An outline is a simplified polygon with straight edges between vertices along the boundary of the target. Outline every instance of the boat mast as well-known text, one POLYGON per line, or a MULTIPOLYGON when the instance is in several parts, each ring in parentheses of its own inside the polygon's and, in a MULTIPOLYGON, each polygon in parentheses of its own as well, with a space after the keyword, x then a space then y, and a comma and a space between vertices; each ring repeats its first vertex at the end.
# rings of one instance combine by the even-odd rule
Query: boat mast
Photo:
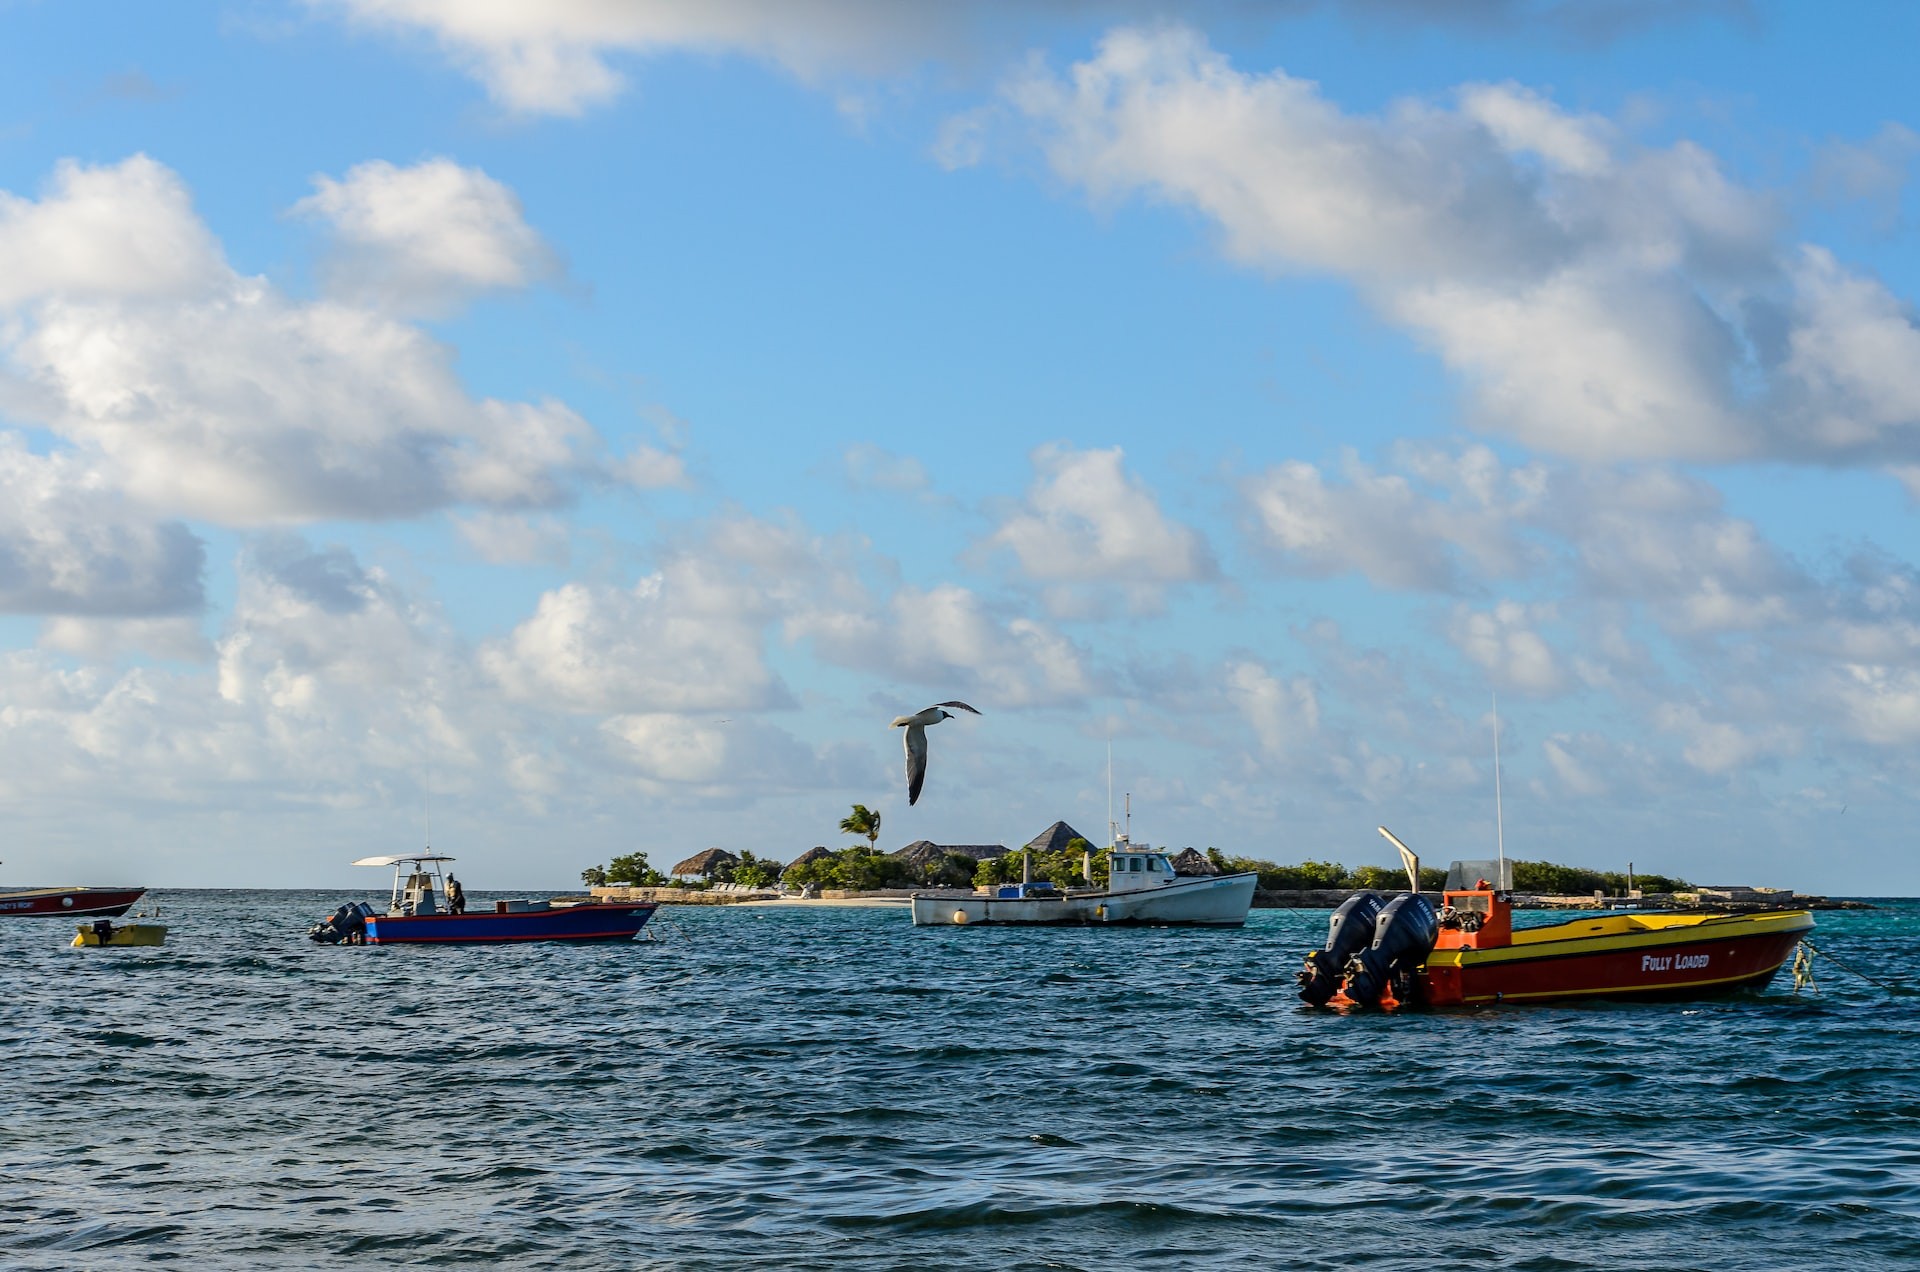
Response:
POLYGON ((1493 727, 1493 744, 1496 785, 1496 829, 1499 877, 1496 881, 1496 887, 1505 887, 1505 878, 1503 824, 1501 797, 1499 737, 1499 724, 1497 706, 1497 690, 1492 695, 1493 727))

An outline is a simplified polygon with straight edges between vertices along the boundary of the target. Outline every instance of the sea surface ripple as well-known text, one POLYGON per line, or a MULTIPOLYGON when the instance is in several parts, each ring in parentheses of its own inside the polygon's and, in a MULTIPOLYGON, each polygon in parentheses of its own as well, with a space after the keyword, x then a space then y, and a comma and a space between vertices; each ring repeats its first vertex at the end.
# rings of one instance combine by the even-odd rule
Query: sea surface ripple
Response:
MULTIPOLYGON (((496 1266, 509 1267, 1096 1267, 1861 1269, 1920 1266, 1920 995, 1879 988, 1821 962, 1819 993, 1795 995, 1785 974, 1768 992, 1694 1004, 1539 1006, 1391 1016, 1307 1012, 1292 998, 1292 968, 1325 934, 1326 912, 1257 911, 1244 931, 914 929, 900 910, 674 908, 658 943, 476 948, 339 948, 310 945, 304 929, 344 897, 334 893, 178 891, 155 894, 173 931, 162 949, 72 949, 60 920, 0 920, 0 1265, 8 1268, 496 1266)), ((1920 902, 1892 901, 1873 911, 1821 914, 1815 944, 1896 986, 1920 986, 1920 902)))

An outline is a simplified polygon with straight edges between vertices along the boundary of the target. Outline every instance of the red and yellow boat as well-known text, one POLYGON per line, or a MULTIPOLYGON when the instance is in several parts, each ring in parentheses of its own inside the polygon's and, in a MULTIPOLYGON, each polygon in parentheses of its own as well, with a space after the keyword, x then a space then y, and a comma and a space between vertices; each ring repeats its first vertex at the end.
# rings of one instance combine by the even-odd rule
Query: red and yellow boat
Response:
POLYGON ((1371 893, 1354 897, 1336 912, 1326 949, 1309 954, 1300 978, 1302 999, 1314 1005, 1443 1007, 1575 999, 1695 998, 1766 986, 1815 924, 1807 909, 1738 913, 1642 912, 1585 916, 1557 924, 1514 929, 1510 892, 1479 879, 1464 887, 1448 886, 1438 913, 1420 894, 1408 894, 1383 905, 1371 893))
POLYGON ((1666 912, 1624 913, 1587 917, 1550 925, 1513 930, 1509 895, 1489 889, 1445 893, 1438 941, 1421 968, 1422 1002, 1441 1006, 1579 998, 1654 998, 1699 997, 1768 985, 1815 922, 1807 910, 1721 914, 1666 912), (1448 911, 1485 916, 1474 930, 1447 922, 1448 911))

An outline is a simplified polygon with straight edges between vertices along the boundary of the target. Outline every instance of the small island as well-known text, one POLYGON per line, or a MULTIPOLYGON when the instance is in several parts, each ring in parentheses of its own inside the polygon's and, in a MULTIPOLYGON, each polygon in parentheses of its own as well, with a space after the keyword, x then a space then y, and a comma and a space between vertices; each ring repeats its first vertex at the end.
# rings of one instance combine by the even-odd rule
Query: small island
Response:
MULTIPOLYGON (((860 842, 839 848, 817 845, 788 862, 712 846, 662 872, 652 867, 645 852, 631 852, 581 874, 595 897, 691 904, 723 904, 797 896, 832 901, 902 899, 923 888, 986 889, 1027 879, 1050 882, 1062 890, 1106 887, 1110 849, 1098 848, 1065 821, 1056 821, 1018 850, 997 844, 940 845, 922 839, 887 853, 878 850, 882 814, 857 803, 837 829, 860 842)), ((1871 908, 1858 901, 1836 901, 1783 888, 1741 885, 1695 885, 1682 878, 1658 873, 1613 871, 1541 861, 1512 860, 1514 904, 1519 909, 1630 908, 1653 910, 1718 910, 1871 908)), ((1359 891, 1404 892, 1408 881, 1401 867, 1308 860, 1292 865, 1189 846, 1171 855, 1178 875, 1256 873, 1255 908, 1332 908, 1359 891)), ((1430 867, 1420 870, 1420 891, 1439 893, 1447 872, 1430 867)))

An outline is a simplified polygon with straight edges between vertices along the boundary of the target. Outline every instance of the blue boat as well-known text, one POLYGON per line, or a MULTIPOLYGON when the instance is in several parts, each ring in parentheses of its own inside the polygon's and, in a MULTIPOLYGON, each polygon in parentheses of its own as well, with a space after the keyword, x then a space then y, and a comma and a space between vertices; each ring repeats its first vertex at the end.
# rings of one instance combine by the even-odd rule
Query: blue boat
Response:
POLYGON ((383 915, 364 902, 344 904, 308 932, 313 941, 334 944, 433 944, 544 941, 632 940, 658 908, 654 903, 557 902, 549 900, 495 900, 488 909, 468 911, 463 886, 440 866, 455 859, 449 855, 427 854, 366 857, 352 865, 396 868, 390 904, 383 915))

